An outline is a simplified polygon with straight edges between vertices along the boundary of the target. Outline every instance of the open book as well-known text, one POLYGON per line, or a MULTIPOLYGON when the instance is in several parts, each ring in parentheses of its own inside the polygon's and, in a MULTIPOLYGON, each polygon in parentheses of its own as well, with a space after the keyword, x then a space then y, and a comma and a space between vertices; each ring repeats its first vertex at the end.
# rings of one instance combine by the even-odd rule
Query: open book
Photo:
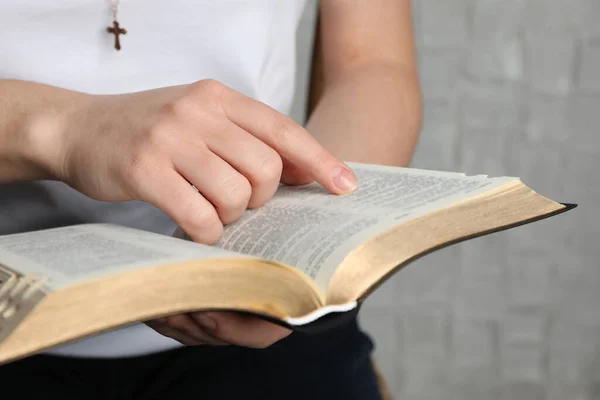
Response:
POLYGON ((539 195, 516 178, 504 177, 468 176, 464 174, 349 163, 360 180, 356 193, 340 196, 330 194, 316 184, 293 187, 282 185, 274 197, 262 208, 247 211, 238 221, 226 227, 223 236, 216 246, 207 246, 187 240, 181 231, 172 237, 109 224, 85 224, 4 236, 0 236, 0 363, 22 358, 65 343, 116 328, 167 315, 198 310, 234 310, 254 314, 294 329, 314 330, 324 329, 354 315, 366 297, 393 273, 417 258, 444 246, 560 213, 575 206, 561 204, 539 195))

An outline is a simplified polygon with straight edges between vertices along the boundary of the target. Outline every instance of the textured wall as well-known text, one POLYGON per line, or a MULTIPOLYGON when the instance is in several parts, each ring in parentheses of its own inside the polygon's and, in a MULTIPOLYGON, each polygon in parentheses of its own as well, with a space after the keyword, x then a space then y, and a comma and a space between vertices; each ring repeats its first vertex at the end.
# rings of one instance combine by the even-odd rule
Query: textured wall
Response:
MULTIPOLYGON (((580 203, 578 210, 550 220, 458 245, 422 259, 394 277, 368 301, 362 316, 363 325, 376 340, 378 360, 397 399, 461 399, 568 400, 600 399, 600 0, 414 0, 414 9, 422 82, 426 100, 424 128, 413 166, 496 175, 517 175, 541 193, 560 201, 580 203)), ((301 110, 314 11, 310 8, 300 30, 300 65, 297 116, 303 115, 301 110)))

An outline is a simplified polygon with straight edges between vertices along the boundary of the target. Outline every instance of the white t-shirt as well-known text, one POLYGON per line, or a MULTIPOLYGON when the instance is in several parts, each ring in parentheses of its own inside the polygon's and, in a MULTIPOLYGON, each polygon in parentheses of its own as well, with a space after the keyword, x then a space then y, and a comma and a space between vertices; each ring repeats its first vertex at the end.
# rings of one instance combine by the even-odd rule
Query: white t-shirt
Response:
MULTIPOLYGON (((114 37, 105 30, 113 24, 109 0, 0 0, 0 79, 18 79, 38 82, 95 94, 114 94, 188 83, 207 78, 215 79, 284 113, 289 113, 294 92, 296 31, 306 0, 120 0, 119 22, 128 32, 120 37, 122 49, 117 52, 114 47, 114 37)), ((62 183, 45 181, 20 184, 0 185, 0 234, 44 228, 78 222, 114 222, 170 235, 175 228, 174 222, 159 210, 147 204, 136 202, 121 204, 100 203, 83 196, 62 183)), ((107 357, 136 355, 168 349, 180 345, 173 340, 163 337, 141 323, 106 333, 58 348, 50 353, 66 355, 107 357)))

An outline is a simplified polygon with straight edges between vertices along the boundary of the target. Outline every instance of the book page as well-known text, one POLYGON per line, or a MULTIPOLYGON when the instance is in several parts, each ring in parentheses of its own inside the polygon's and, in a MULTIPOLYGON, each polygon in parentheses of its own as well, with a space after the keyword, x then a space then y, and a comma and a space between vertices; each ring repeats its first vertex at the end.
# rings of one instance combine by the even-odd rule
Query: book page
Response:
POLYGON ((86 224, 10 235, 0 236, 0 263, 25 274, 39 274, 49 279, 49 288, 57 289, 82 280, 91 279, 109 274, 181 261, 213 257, 241 257, 240 254, 231 253, 222 249, 181 240, 164 235, 107 224, 86 224))
POLYGON ((405 221, 434 210, 482 193, 516 178, 489 178, 485 176, 467 176, 463 174, 366 165, 349 163, 359 178, 359 187, 354 193, 342 196, 332 195, 317 184, 296 187, 282 186, 271 201, 261 208, 247 211, 242 218, 225 228, 224 235, 217 245, 225 249, 274 260, 296 267, 313 279, 321 289, 325 290, 336 268, 351 250, 378 233, 405 221))

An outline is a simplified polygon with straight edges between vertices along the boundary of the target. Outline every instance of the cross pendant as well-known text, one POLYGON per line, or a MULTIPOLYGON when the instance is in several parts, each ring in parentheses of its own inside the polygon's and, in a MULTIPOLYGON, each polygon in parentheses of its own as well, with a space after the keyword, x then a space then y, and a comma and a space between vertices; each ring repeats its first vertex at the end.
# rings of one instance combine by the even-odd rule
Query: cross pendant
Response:
POLYGON ((107 27, 107 32, 111 34, 114 34, 115 38, 115 48, 117 51, 121 49, 120 39, 120 35, 123 34, 127 34, 127 33, 126 29, 121 28, 118 21, 114 20, 113 22, 113 26, 111 27, 107 27))

